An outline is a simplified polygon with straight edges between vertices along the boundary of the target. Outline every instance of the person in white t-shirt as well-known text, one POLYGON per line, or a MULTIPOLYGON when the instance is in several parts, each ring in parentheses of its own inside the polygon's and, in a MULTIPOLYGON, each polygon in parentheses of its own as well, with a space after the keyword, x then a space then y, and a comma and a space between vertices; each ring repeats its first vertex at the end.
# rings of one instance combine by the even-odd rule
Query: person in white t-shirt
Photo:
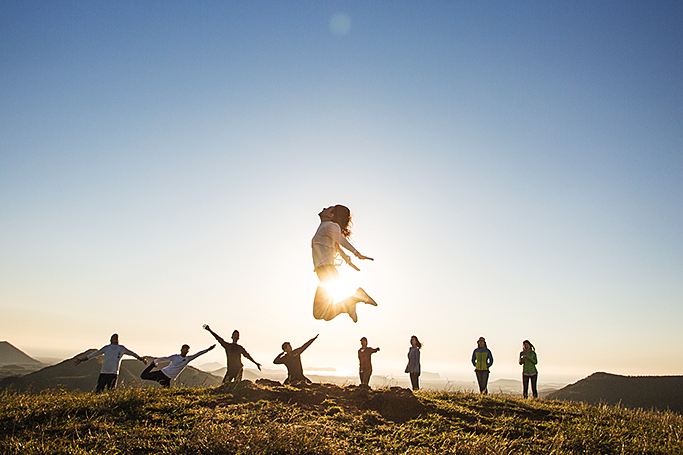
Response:
POLYGON ((134 357, 146 364, 146 360, 124 346, 119 344, 119 336, 115 332, 110 339, 110 344, 103 347, 97 351, 84 357, 75 359, 74 365, 77 366, 81 363, 100 355, 104 355, 103 363, 95 391, 97 393, 102 393, 106 387, 110 390, 115 389, 118 376, 121 359, 123 355, 128 355, 134 357))
POLYGON ((314 299, 313 314, 315 318, 328 321, 343 313, 347 313, 353 321, 357 323, 356 303, 363 302, 376 307, 376 303, 360 286, 353 295, 338 303, 334 304, 334 296, 329 288, 339 279, 336 260, 340 256, 347 264, 356 270, 361 270, 353 264, 342 248, 346 249, 362 260, 372 260, 374 259, 360 254, 348 240, 351 234, 351 211, 343 205, 336 205, 325 208, 318 214, 321 222, 312 240, 312 253, 314 265, 314 269, 320 280, 314 299))
POLYGON ((191 361, 215 348, 215 344, 204 350, 198 352, 190 356, 187 355, 190 349, 189 345, 185 344, 181 348, 180 354, 176 354, 160 358, 153 358, 148 367, 142 372, 140 377, 145 380, 150 380, 158 382, 163 387, 169 387, 171 380, 175 380, 191 361), (170 361, 170 364, 161 370, 151 371, 158 362, 163 362, 170 361))

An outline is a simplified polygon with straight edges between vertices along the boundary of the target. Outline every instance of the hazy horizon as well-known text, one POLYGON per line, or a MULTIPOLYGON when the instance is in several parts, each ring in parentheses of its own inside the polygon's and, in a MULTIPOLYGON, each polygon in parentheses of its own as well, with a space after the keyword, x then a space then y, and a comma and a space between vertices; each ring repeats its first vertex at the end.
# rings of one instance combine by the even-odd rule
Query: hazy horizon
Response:
MULTIPOLYGON (((445 2, 388 4, 346 1, 306 4, 249 2, 63 2, 1 2, 0 7, 0 214, 0 336, 31 355, 65 357, 107 344, 111 333, 119 333, 122 344, 142 355, 168 356, 187 342, 194 352, 215 342, 201 327, 207 323, 226 339, 239 328, 240 342, 259 362, 269 366, 286 339, 296 346, 321 333, 304 357, 304 367, 333 366, 354 371, 360 336, 382 349, 373 359, 376 371, 403 374, 411 334, 423 341, 422 370, 473 378, 469 359, 479 337, 484 335, 495 358, 491 379, 521 377, 517 361, 522 341, 528 338, 538 349, 540 383, 556 378, 579 379, 598 371, 629 375, 683 374, 683 330, 683 110, 683 2, 445 2), (360 273, 341 266, 342 281, 351 289, 362 285, 380 306, 359 305, 357 325, 343 315, 328 323, 312 319, 312 300, 318 281, 313 269, 310 244, 321 208, 340 203, 354 211, 353 243, 375 262, 359 261, 360 273)), ((222 349, 216 349, 198 362, 225 361, 222 349)))
MULTIPOLYGON (((325 364, 326 358, 320 355, 309 356, 309 351, 302 357, 306 374, 324 375, 324 370, 331 368, 335 371, 328 373, 333 376, 348 377, 357 382, 358 376, 357 357, 348 358, 341 364, 325 364), (323 363, 309 364, 309 358, 323 363)), ((429 364, 433 369, 423 369, 423 381, 447 381, 470 382, 476 385, 476 378, 469 363, 460 362, 460 365, 429 364), (438 379, 431 376, 438 375, 438 379)), ((376 354, 373 358, 373 376, 392 377, 407 384, 410 382, 407 374, 403 373, 404 364, 400 362, 377 361, 378 357, 376 354)), ((212 371, 226 366, 224 351, 218 345, 215 350, 196 359, 190 366, 207 371, 212 371), (221 365, 214 369, 204 368, 208 364, 221 365)), ((543 374, 539 379, 539 384, 570 384, 599 371, 594 371, 579 375, 562 370, 552 371, 543 374)), ((0 340, 8 342, 18 349, 36 360, 47 359, 54 361, 63 361, 69 359, 89 349, 100 349, 95 346, 67 354, 57 355, 59 351, 35 349, 39 354, 34 355, 6 340, 0 340)), ((519 370, 516 365, 511 366, 507 364, 501 369, 497 366, 492 368, 491 383, 500 380, 516 380, 521 382, 519 370)), ((286 376, 286 370, 284 366, 261 361, 263 359, 255 359, 261 363, 263 370, 277 371, 286 376)), ((243 359, 245 369, 258 372, 256 366, 247 360, 243 359)), ((631 373, 621 372, 607 372, 624 375, 636 375, 631 373)), ((124 356, 124 360, 133 358, 129 356, 124 356)), ((150 354, 143 354, 138 352, 138 354, 145 356, 150 354)), ((193 349, 190 353, 197 351, 193 349)))

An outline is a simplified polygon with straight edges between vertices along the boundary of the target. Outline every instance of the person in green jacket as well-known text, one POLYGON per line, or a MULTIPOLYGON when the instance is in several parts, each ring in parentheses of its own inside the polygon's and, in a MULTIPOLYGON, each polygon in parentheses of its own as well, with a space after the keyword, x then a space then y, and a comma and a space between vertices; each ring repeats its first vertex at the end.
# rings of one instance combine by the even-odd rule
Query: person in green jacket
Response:
POLYGON ((491 352, 487 347, 486 341, 484 337, 480 337, 477 342, 477 347, 473 352, 471 360, 474 367, 481 394, 488 394, 487 386, 490 372, 489 369, 493 363, 493 357, 491 352))
POLYGON ((531 381, 533 398, 538 398, 537 386, 538 372, 536 366, 538 361, 534 346, 528 339, 523 342, 523 349, 519 356, 519 364, 523 366, 523 373, 522 377, 523 381, 523 397, 528 399, 528 391, 529 381, 531 381))

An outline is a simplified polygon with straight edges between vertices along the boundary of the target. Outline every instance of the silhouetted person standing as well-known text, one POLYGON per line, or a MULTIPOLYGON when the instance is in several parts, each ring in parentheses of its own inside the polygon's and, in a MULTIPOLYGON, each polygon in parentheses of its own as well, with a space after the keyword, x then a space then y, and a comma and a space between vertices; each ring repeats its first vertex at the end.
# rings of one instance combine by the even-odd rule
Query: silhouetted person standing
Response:
POLYGON ((372 374, 372 370, 371 355, 381 350, 378 346, 377 348, 368 347, 368 342, 366 337, 362 337, 360 340, 361 346, 358 351, 359 367, 359 373, 361 385, 368 385, 372 374))
POLYGON ((531 380, 532 393, 534 398, 538 398, 537 386, 538 372, 536 366, 538 360, 534 345, 529 340, 525 340, 522 345, 523 349, 519 356, 519 364, 523 366, 523 372, 522 376, 523 382, 523 397, 528 399, 528 389, 529 383, 531 380))
POLYGON ((473 352, 471 361, 475 368, 475 372, 480 389, 480 393, 484 394, 488 394, 487 386, 490 372, 489 369, 493 363, 493 357, 491 352, 488 348, 484 337, 480 337, 477 343, 478 347, 473 352))
POLYGON ((414 390, 419 390, 419 377, 421 373, 420 356, 420 350, 422 345, 417 336, 413 335, 410 340, 411 347, 408 352, 408 363, 404 372, 409 374, 413 391, 414 390))
POLYGON ((313 314, 316 319, 330 320, 342 313, 347 313, 353 321, 357 322, 356 304, 362 302, 376 306, 376 302, 361 288, 358 288, 355 294, 336 304, 334 295, 330 288, 334 286, 339 278, 336 260, 338 255, 350 266, 356 270, 361 270, 350 261, 350 257, 345 253, 342 247, 351 252, 358 258, 362 260, 374 260, 371 258, 360 254, 348 239, 351 234, 351 211, 343 205, 336 205, 325 208, 318 214, 321 222, 312 240, 312 250, 314 269, 320 280, 314 299, 313 314))
POLYGON ((273 364, 283 364, 286 366, 288 374, 287 378, 284 382, 285 385, 290 384, 294 385, 304 383, 309 384, 313 382, 303 375, 303 368, 301 360, 301 354, 316 340, 319 335, 318 334, 300 347, 293 350, 289 342, 284 342, 282 345, 282 352, 274 359, 273 364))
POLYGON ((226 354, 227 370, 222 383, 227 383, 232 381, 239 382, 242 380, 243 368, 241 357, 244 356, 257 366, 258 370, 261 371, 261 364, 255 361, 245 349, 241 345, 237 344, 240 335, 238 330, 234 330, 232 334, 232 343, 228 343, 221 337, 211 330, 210 326, 206 324, 202 327, 213 335, 218 342, 224 349, 226 354))
POLYGON ((76 366, 83 362, 100 355, 104 355, 103 363, 95 391, 97 393, 102 393, 106 387, 110 390, 115 389, 118 376, 120 364, 123 355, 128 355, 134 357, 146 364, 146 360, 124 346, 119 344, 119 338, 118 334, 113 334, 110 338, 110 344, 103 347, 97 351, 82 358, 75 359, 74 364, 76 366))
POLYGON ((145 380, 150 380, 158 382, 161 386, 166 388, 170 386, 170 382, 178 377, 180 374, 191 361, 215 348, 215 344, 204 350, 196 353, 190 356, 187 355, 190 349, 189 345, 185 344, 181 348, 180 354, 176 354, 160 358, 153 358, 148 367, 142 372, 140 377, 145 380), (165 360, 171 363, 161 370, 151 371, 155 366, 157 362, 164 362, 165 360))

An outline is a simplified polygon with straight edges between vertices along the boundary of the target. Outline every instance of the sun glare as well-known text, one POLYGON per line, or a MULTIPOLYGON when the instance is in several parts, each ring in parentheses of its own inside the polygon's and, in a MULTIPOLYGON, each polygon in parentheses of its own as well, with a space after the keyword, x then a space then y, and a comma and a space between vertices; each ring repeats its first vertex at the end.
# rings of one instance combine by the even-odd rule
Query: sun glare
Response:
POLYGON ((357 291, 357 286, 349 280, 345 280, 342 276, 338 281, 332 283, 328 283, 327 287, 329 291, 334 297, 334 304, 338 303, 353 295, 357 291))

